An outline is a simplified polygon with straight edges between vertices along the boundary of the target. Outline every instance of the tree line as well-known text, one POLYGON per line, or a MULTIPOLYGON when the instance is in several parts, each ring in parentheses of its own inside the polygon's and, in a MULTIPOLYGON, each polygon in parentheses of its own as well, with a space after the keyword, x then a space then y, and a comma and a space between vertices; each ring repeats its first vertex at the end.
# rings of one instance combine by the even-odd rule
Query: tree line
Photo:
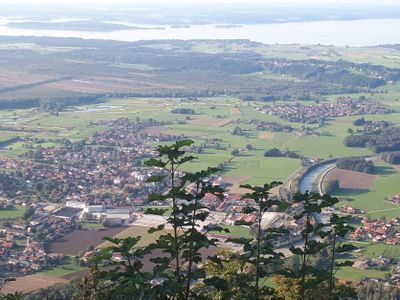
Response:
POLYGON ((379 132, 371 133, 354 134, 347 136, 344 140, 344 145, 348 147, 355 147, 368 148, 375 153, 388 152, 396 151, 400 151, 400 127, 388 127, 379 132))
POLYGON ((83 94, 72 96, 48 97, 27 98, 5 99, 0 99, 0 109, 17 109, 38 108, 43 111, 50 112, 58 112, 63 110, 68 106, 90 104, 92 104, 100 102, 103 95, 94 95, 96 94, 88 95, 83 94))
POLYGON ((344 157, 346 158, 341 158, 336 161, 336 167, 342 169, 372 174, 374 173, 375 169, 373 162, 370 160, 366 160, 365 158, 359 157, 344 157))

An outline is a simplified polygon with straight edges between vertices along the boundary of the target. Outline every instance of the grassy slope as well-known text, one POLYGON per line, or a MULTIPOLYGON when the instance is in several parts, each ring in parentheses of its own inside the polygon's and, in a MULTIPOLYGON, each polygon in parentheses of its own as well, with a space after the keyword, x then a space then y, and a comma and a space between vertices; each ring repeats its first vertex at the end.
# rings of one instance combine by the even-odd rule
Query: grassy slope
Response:
POLYGON ((61 264, 56 267, 50 269, 46 269, 38 272, 38 274, 40 274, 55 277, 60 277, 87 269, 87 267, 82 267, 75 264, 73 257, 69 256, 66 256, 61 264))

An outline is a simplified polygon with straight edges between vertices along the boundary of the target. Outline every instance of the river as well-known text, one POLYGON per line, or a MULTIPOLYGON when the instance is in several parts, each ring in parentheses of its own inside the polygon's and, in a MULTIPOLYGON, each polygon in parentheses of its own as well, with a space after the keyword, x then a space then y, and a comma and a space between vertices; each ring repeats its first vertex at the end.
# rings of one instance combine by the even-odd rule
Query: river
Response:
POLYGON ((184 40, 197 39, 247 39, 268 44, 306 44, 310 45, 317 44, 344 46, 370 46, 400 43, 400 36, 398 32, 400 27, 400 19, 376 19, 341 21, 324 21, 289 23, 271 24, 258 24, 244 25, 238 28, 217 28, 213 25, 193 25, 188 28, 174 28, 166 25, 164 30, 157 29, 143 30, 120 30, 109 32, 66 30, 42 30, 15 28, 7 27, 5 19, 0 18, 0 36, 38 36, 61 37, 71 37, 89 39, 100 39, 126 41, 178 39, 184 40))
POLYGON ((305 193, 307 190, 311 192, 313 184, 321 172, 323 172, 328 166, 332 165, 332 160, 328 162, 322 163, 319 165, 315 167, 310 170, 305 174, 300 182, 299 186, 300 190, 301 193, 305 193))

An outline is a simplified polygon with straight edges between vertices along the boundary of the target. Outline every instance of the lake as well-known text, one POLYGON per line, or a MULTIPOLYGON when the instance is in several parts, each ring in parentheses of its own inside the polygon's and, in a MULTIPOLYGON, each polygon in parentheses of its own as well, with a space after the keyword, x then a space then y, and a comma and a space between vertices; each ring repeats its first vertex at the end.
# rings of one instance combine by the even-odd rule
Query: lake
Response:
POLYGON ((386 44, 393 44, 400 43, 400 36, 399 32, 400 24, 400 19, 377 19, 342 21, 326 21, 291 23, 271 24, 260 24, 244 25, 239 28, 216 28, 215 25, 193 25, 189 28, 172 28, 166 25, 164 30, 157 29, 143 30, 121 30, 109 32, 61 30, 40 30, 16 28, 11 28, 7 27, 4 21, 0 23, 0 35, 15 36, 38 36, 61 37, 71 37, 89 39, 100 39, 126 41, 178 39, 184 40, 197 39, 249 39, 253 41, 271 44, 319 44, 345 46, 372 46, 386 44))

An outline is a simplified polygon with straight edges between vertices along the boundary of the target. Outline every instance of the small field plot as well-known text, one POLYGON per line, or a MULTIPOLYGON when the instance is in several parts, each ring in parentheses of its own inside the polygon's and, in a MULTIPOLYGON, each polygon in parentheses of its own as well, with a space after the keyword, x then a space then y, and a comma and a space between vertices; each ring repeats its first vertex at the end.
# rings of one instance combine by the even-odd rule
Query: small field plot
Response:
POLYGON ((5 294, 19 292, 26 293, 42 288, 46 288, 58 283, 65 284, 69 281, 61 278, 59 278, 45 275, 41 274, 32 274, 34 275, 29 275, 17 277, 15 281, 7 283, 4 288, 0 291, 5 294))
POLYGON ((236 157, 228 166, 228 171, 224 174, 227 176, 247 176, 251 178, 245 180, 243 183, 256 184, 264 184, 273 181, 282 181, 300 167, 300 162, 298 159, 282 158, 254 157, 236 157))
POLYGON ((328 173, 324 179, 324 181, 328 181, 339 180, 339 189, 349 189, 358 191, 361 190, 368 190, 372 186, 374 182, 376 177, 375 175, 347 170, 335 168, 328 173))
POLYGON ((209 117, 196 117, 189 121, 189 124, 195 125, 208 126, 218 127, 222 127, 230 123, 232 121, 229 119, 221 119, 209 117))
POLYGON ((336 278, 348 280, 361 280, 367 278, 384 278, 387 273, 387 271, 382 271, 374 269, 367 269, 361 270, 356 268, 350 267, 344 267, 339 270, 338 270, 336 274, 336 278))
POLYGON ((14 208, 2 209, 0 209, 0 220, 10 219, 14 219, 22 217, 23 213, 25 212, 26 208, 22 206, 15 206, 14 208))
POLYGON ((207 134, 201 131, 197 131, 185 130, 184 124, 181 130, 177 129, 170 129, 167 127, 160 127, 162 126, 154 127, 150 127, 145 129, 144 132, 145 132, 150 136, 159 137, 165 135, 171 135, 178 136, 183 135, 189 137, 194 137, 192 138, 203 136, 207 134))
MULTIPOLYGON (((219 225, 220 227, 228 229, 230 231, 229 233, 221 232, 224 234, 231 235, 237 237, 251 238, 254 235, 249 227, 243 226, 222 225, 219 225)), ((211 233, 215 233, 217 234, 220 232, 216 231, 211 231, 211 233)))
POLYGON ((87 270, 87 268, 85 265, 84 267, 77 265, 74 261, 73 257, 69 256, 66 256, 61 263, 61 264, 55 267, 48 269, 43 270, 39 272, 39 274, 54 277, 61 277, 78 272, 87 270))
POLYGON ((230 183, 233 186, 229 187, 229 189, 230 193, 237 194, 243 194, 247 192, 249 192, 249 190, 240 187, 241 183, 242 184, 247 180, 251 179, 251 177, 249 176, 224 176, 222 177, 223 181, 230 183))
POLYGON ((372 244, 365 247, 365 254, 369 256, 370 257, 374 258, 378 256, 382 255, 386 257, 396 259, 400 259, 400 245, 394 245, 376 244, 372 244))
POLYGON ((86 249, 90 246, 96 246, 102 243, 104 237, 108 237, 113 236, 123 231, 127 227, 118 227, 116 228, 111 228, 103 230, 77 230, 73 232, 69 233, 65 235, 61 238, 51 242, 47 247, 49 251, 55 253, 59 253, 67 255, 75 255, 81 251, 86 249))
POLYGON ((264 132, 259 132, 259 138, 263 140, 272 140, 274 136, 274 133, 266 131, 262 131, 264 132))
POLYGON ((206 168, 211 167, 218 167, 218 165, 227 161, 231 156, 229 152, 230 151, 222 150, 207 149, 207 151, 205 151, 201 154, 197 155, 196 153, 195 156, 199 158, 195 160, 182 166, 182 170, 192 172, 208 169, 206 168))
POLYGON ((242 113, 240 109, 236 107, 232 107, 234 108, 230 108, 230 115, 233 116, 238 116, 242 115, 242 113))
MULTIPOLYGON (((121 232, 115 235, 115 237, 120 238, 130 237, 137 236, 141 236, 142 238, 140 242, 139 241, 138 246, 144 246, 156 241, 156 239, 161 235, 166 233, 162 232, 156 232, 152 234, 149 234, 148 231, 151 227, 137 226, 130 226, 121 232)), ((109 242, 104 242, 97 247, 99 248, 103 248, 111 245, 111 243, 109 242)), ((164 230, 164 231, 172 233, 172 230, 164 230)))
POLYGON ((6 141, 13 138, 20 136, 23 136, 27 134, 25 133, 16 132, 6 131, 1 131, 0 134, 0 142, 6 141))

